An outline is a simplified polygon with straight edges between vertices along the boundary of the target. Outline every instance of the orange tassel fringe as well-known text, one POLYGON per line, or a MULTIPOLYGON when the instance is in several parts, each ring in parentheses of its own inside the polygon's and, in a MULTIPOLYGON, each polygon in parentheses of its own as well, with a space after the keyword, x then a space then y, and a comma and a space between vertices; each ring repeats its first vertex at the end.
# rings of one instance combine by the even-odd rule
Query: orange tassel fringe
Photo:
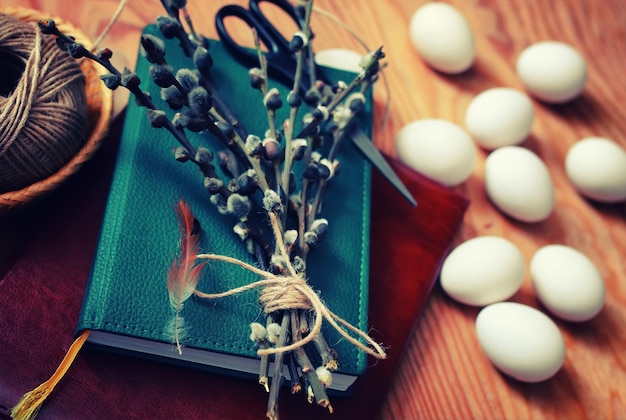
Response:
POLYGON ((50 395, 56 386, 64 376, 72 364, 81 348, 91 332, 90 330, 85 330, 74 341, 59 366, 50 379, 43 383, 33 390, 25 394, 15 407, 11 411, 11 415, 14 420, 30 420, 35 418, 47 397, 50 395))

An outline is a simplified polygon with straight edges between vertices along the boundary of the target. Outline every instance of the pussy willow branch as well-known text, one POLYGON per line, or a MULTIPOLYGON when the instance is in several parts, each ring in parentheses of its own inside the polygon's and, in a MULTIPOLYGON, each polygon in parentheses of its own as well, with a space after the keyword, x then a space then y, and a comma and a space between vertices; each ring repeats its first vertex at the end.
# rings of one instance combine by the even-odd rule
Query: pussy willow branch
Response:
MULTIPOLYGON (((371 62, 365 66, 364 70, 354 79, 351 82, 347 87, 334 97, 330 103, 326 107, 326 109, 329 114, 333 112, 336 107, 344 100, 346 96, 370 77, 372 76, 372 72, 377 70, 378 60, 384 57, 381 47, 373 53, 371 62)), ((310 133, 316 130, 323 121, 321 118, 315 118, 306 126, 303 129, 296 137, 297 138, 305 137, 310 133)))
MULTIPOLYGON (((293 164, 291 151, 296 118, 299 105, 291 105, 288 122, 285 133, 285 160, 283 169, 282 180, 283 190, 285 195, 285 199, 284 205, 287 206, 290 178, 293 164)), ((305 36, 307 40, 305 47, 307 49, 301 49, 296 52, 297 65, 292 90, 292 95, 299 95, 299 88, 302 77, 302 70, 310 42, 310 21, 313 2, 309 1, 306 5, 305 14, 305 20, 303 26, 299 29, 305 32, 305 36)), ((312 56, 309 56, 309 62, 312 62, 312 56)), ((311 86, 314 86, 311 81, 311 86)))
MULTIPOLYGON (((267 83, 268 79, 268 75, 267 60, 261 49, 261 42, 257 32, 253 27, 252 31, 254 43, 258 58, 261 71, 264 82, 261 84, 260 89, 264 97, 267 96, 269 91, 267 83)), ((271 137, 278 140, 278 136, 275 123, 275 114, 273 110, 267 110, 267 115, 268 125, 271 137)))
MULTIPOLYGON (((90 59, 106 68, 112 75, 117 76, 120 80, 119 85, 124 87, 132 93, 140 105, 150 110, 159 110, 151 99, 140 87, 141 81, 137 75, 127 70, 121 72, 111 63, 110 59, 112 52, 106 49, 98 54, 94 54, 73 38, 61 32, 56 26, 55 22, 51 19, 39 20, 38 24, 43 33, 54 35, 64 42, 71 55, 76 59, 84 57, 90 59)), ((171 133, 181 145, 189 152, 190 158, 202 171, 207 176, 216 176, 214 168, 196 160, 195 157, 197 150, 188 139, 184 132, 176 128, 169 119, 162 120, 163 127, 171 133)))
MULTIPOLYGON (((286 259, 281 275, 306 277, 306 262, 297 273, 289 251, 285 249, 284 238, 287 221, 286 217, 293 162, 293 140, 305 137, 308 141, 304 154, 303 162, 305 166, 313 163, 312 158, 320 125, 331 117, 335 110, 354 89, 368 85, 378 68, 378 61, 383 55, 379 49, 373 59, 357 77, 344 89, 329 97, 329 103, 324 102, 311 112, 311 120, 297 136, 293 136, 300 103, 299 98, 290 102, 289 116, 283 131, 285 136, 284 157, 280 155, 271 160, 272 169, 267 169, 270 163, 257 154, 249 153, 246 144, 248 137, 235 114, 221 96, 207 68, 198 68, 200 85, 212 95, 213 104, 202 118, 206 119, 206 129, 230 149, 244 167, 253 169, 258 182, 258 187, 263 194, 272 189, 279 195, 283 205, 281 210, 268 211, 275 239, 274 253, 286 259), (274 170, 273 176, 266 177, 265 170, 274 170)), ((51 20, 42 24, 42 31, 56 35, 74 57, 87 57, 99 63, 109 70, 112 77, 105 80, 109 87, 123 86, 134 95, 139 105, 147 108, 153 126, 167 129, 177 140, 188 154, 190 160, 200 167, 205 177, 219 178, 210 160, 197 158, 198 149, 193 146, 185 134, 183 123, 175 124, 158 109, 147 94, 141 90, 139 77, 127 69, 121 72, 110 63, 111 51, 105 50, 98 54, 91 53, 71 38, 60 33, 51 20)), ((267 413, 270 418, 277 418, 278 397, 284 365, 288 366, 295 384, 299 379, 298 368, 302 371, 302 381, 308 398, 316 400, 317 404, 332 410, 322 379, 318 376, 304 347, 290 348, 291 353, 279 353, 274 356, 274 372, 270 390, 267 413)), ((304 262, 310 247, 303 238, 315 221, 327 182, 316 167, 317 176, 303 177, 301 184, 301 203, 298 209, 298 253, 304 262), (312 187, 317 186, 311 205, 309 203, 312 187)), ((170 17, 161 18, 161 31, 166 38, 178 38, 185 54, 191 57, 205 43, 204 38, 196 34, 185 9, 173 6, 171 1, 161 0, 170 17), (178 16, 181 9, 193 36, 188 36, 178 16)), ((315 324, 313 333, 308 332, 309 321, 305 310, 282 310, 270 315, 280 320, 281 327, 275 346, 281 347, 301 340, 303 335, 318 333, 320 324, 315 324)), ((337 369, 337 360, 323 336, 308 336, 306 340, 312 339, 325 367, 332 370, 337 369)), ((311 63, 313 59, 309 45, 304 45, 296 51, 297 65, 292 94, 299 95, 299 87, 306 58, 311 63)), ((280 137, 276 124, 276 107, 265 106, 267 112, 270 137, 278 141, 280 137)), ((268 94, 267 63, 255 36, 264 81, 260 88, 265 98, 268 94)), ((306 4, 304 24, 301 29, 307 38, 311 36, 310 23, 312 0, 306 4)), ((269 359, 266 355, 262 360, 258 381, 267 388, 267 368, 269 359)), ((175 77, 171 82, 189 107, 189 94, 175 77)), ((335 136, 329 156, 331 163, 343 135, 339 129, 335 136)), ((231 191, 223 185, 218 193, 227 198, 231 191)), ((158 65, 166 65, 165 57, 158 57, 152 62, 158 65)), ((255 250, 259 250, 259 242, 255 242, 255 250)))

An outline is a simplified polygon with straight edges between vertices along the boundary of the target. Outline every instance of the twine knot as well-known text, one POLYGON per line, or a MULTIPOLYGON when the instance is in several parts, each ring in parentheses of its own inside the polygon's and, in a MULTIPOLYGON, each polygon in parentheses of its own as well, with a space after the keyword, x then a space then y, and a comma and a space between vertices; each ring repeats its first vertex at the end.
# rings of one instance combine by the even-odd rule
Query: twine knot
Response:
POLYGON ((276 275, 258 268, 235 258, 217 254, 199 254, 195 258, 221 261, 237 265, 261 276, 261 280, 219 293, 209 294, 195 290, 194 294, 200 298, 215 299, 232 296, 254 289, 261 288, 259 302, 264 305, 264 312, 269 313, 277 310, 300 309, 309 309, 314 315, 314 323, 308 335, 300 340, 285 346, 279 347, 259 349, 256 353, 260 356, 291 351, 301 347, 313 340, 321 331, 322 321, 326 320, 341 336, 357 348, 378 359, 387 358, 384 349, 367 334, 332 312, 325 306, 320 297, 312 288, 306 280, 294 274, 290 276, 276 275), (350 334, 350 332, 363 340, 366 345, 350 334))
POLYGON ((308 296, 301 289, 309 287, 308 283, 302 278, 295 276, 286 277, 278 276, 277 281, 262 288, 259 297, 259 302, 263 307, 266 314, 282 310, 296 309, 311 310, 313 306, 308 296))

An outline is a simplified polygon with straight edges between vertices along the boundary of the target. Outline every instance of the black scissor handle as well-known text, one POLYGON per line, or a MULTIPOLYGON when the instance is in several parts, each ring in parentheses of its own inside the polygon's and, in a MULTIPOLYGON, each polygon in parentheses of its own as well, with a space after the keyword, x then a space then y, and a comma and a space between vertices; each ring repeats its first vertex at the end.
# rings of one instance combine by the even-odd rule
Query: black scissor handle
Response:
POLYGON ((291 18, 296 23, 299 29, 301 27, 301 23, 296 14, 294 7, 286 1, 282 0, 250 0, 249 5, 249 10, 257 20, 258 26, 263 28, 264 32, 270 37, 277 48, 277 51, 272 50, 272 52, 280 52, 286 54, 289 52, 289 41, 282 34, 269 20, 264 14, 260 7, 261 3, 270 3, 275 5, 291 18))
POLYGON ((286 0, 250 0, 249 5, 249 9, 253 15, 257 18, 258 24, 263 27, 268 35, 270 35, 277 45, 280 50, 286 53, 289 51, 289 39, 286 39, 266 17, 260 7, 261 3, 272 3, 289 16, 299 29, 303 27, 305 22, 303 18, 298 13, 295 7, 286 0))
MULTIPOLYGON (((292 57, 289 47, 289 40, 284 37, 269 21, 260 9, 260 3, 271 3, 275 5, 283 11, 296 23, 298 28, 304 28, 305 22, 304 9, 299 9, 295 7, 287 0, 250 0, 249 5, 250 10, 257 16, 261 16, 261 21, 270 27, 266 30, 273 34, 275 39, 281 39, 280 46, 281 53, 288 54, 292 57)), ((311 87, 309 81, 309 69, 307 65, 302 68, 303 76, 300 85, 302 95, 311 87)), ((320 71, 318 66, 314 63, 315 74, 317 79, 329 84, 332 82, 320 71)), ((295 71, 295 58, 292 66, 281 66, 290 68, 291 73, 282 78, 286 82, 293 83, 293 71, 295 71)), ((281 79, 276 73, 281 73, 285 69, 275 69, 274 76, 281 79)), ((311 31, 309 34, 309 43, 314 38, 315 34, 311 31)), ((314 60, 315 57, 307 56, 307 59, 314 60)), ((277 62, 279 63, 285 60, 278 58, 277 62)), ((269 72, 272 73, 271 67, 269 72)))
MULTIPOLYGON (((225 25, 224 20, 229 17, 235 17, 243 21, 251 28, 257 28, 257 33, 261 36, 261 32, 257 27, 258 25, 256 21, 249 11, 240 6, 231 4, 222 7, 218 11, 215 18, 216 30, 220 39, 226 48, 239 60, 248 66, 253 66, 258 65, 258 55, 248 48, 243 47, 232 38, 225 25)), ((271 46, 266 45, 266 47, 271 48, 271 46)), ((266 41, 262 39, 264 43, 266 41)))
MULTIPOLYGON (((304 20, 296 8, 291 5, 287 0, 250 0, 249 10, 237 5, 225 5, 217 12, 215 20, 216 28, 219 37, 229 52, 245 65, 250 67, 259 65, 257 54, 252 49, 243 47, 234 40, 228 32, 224 22, 227 17, 235 17, 246 23, 251 28, 255 28, 260 41, 267 48, 268 70, 270 75, 290 87, 293 83, 296 66, 296 59, 289 49, 289 42, 265 16, 259 5, 264 2, 273 4, 283 11, 301 28, 304 24, 304 20)), ((302 68, 304 75, 299 88, 302 93, 306 92, 310 86, 307 65, 302 68)))
MULTIPOLYGON (((218 10, 216 17, 216 28, 219 36, 229 49, 233 51, 237 50, 238 55, 244 54, 247 60, 252 60, 256 61, 254 53, 250 53, 250 50, 240 45, 230 36, 224 22, 227 17, 234 17, 244 22, 251 28, 256 30, 262 44, 266 47, 269 56, 288 56, 291 54, 289 50, 289 42, 266 17, 260 7, 260 3, 270 3, 275 5, 291 18, 298 25, 299 29, 303 25, 303 21, 299 16, 295 8, 287 0, 251 0, 249 4, 249 10, 237 5, 227 5, 218 10)), ((249 62, 246 64, 253 64, 249 62)))

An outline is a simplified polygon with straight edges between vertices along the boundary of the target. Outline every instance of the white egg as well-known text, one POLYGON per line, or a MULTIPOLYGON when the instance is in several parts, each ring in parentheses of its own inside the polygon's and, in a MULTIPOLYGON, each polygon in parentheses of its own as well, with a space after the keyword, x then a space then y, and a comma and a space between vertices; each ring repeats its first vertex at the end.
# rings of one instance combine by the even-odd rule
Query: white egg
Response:
POLYGON ((553 210, 555 198, 553 182, 546 166, 536 154, 529 150, 518 146, 504 146, 490 153, 485 162, 484 177, 484 183, 487 194, 491 200, 501 211, 514 218, 524 222, 537 222, 545 220, 553 210))
POLYGON ((463 182, 471 175, 477 156, 476 148, 470 136, 460 127, 448 121, 439 119, 424 119, 412 122, 403 127, 396 135, 396 149, 400 160, 416 171, 446 186, 454 186, 463 182))
POLYGON ((554 41, 544 41, 532 45, 523 50, 516 61, 516 69, 518 77, 531 94, 539 99, 549 103, 563 103, 571 100, 580 95, 584 88, 587 77, 587 67, 583 57, 576 49, 566 43, 554 41))
POLYGON ((603 202, 618 202, 626 200, 626 151, 610 139, 599 137, 588 137, 577 142, 570 148, 566 156, 565 163, 566 172, 570 181, 581 194, 592 199, 603 202))
POLYGON ((600 273, 592 261, 585 255, 576 249, 563 245, 554 244, 542 247, 533 255, 530 266, 531 279, 537 295, 542 304, 553 314, 568 321, 586 321, 597 315, 604 305, 605 297, 605 287, 600 273))
POLYGON ((415 48, 420 55, 431 67, 444 73, 455 74, 465 71, 472 65, 475 57, 475 45, 473 33, 465 17, 451 5, 441 2, 430 2, 417 9, 411 17, 409 29, 410 38, 415 48))
POLYGON ((526 139, 530 133, 534 117, 534 111, 532 103, 526 94, 511 88, 491 88, 480 93, 472 100, 466 112, 465 119, 466 128, 480 146, 488 150, 510 145, 517 145, 526 139))
POLYGON ((335 48, 318 51, 315 54, 315 62, 319 65, 343 70, 355 73, 359 73, 363 70, 359 64, 363 56, 352 50, 340 48, 335 48))
POLYGON ((480 311, 476 320, 476 329, 478 340, 482 349, 493 364, 504 373, 520 381, 533 383, 543 381, 553 376, 562 366, 565 356, 565 344, 561 333, 555 323, 547 316, 539 310, 523 304, 511 302, 501 302, 487 306, 480 311))
POLYGON ((517 292, 523 282, 525 271, 525 263, 522 253, 514 244, 504 238, 493 236, 481 236, 466 241, 455 248, 445 259, 441 269, 440 278, 442 288, 452 298, 463 303, 476 306, 482 306, 508 299, 517 292))

